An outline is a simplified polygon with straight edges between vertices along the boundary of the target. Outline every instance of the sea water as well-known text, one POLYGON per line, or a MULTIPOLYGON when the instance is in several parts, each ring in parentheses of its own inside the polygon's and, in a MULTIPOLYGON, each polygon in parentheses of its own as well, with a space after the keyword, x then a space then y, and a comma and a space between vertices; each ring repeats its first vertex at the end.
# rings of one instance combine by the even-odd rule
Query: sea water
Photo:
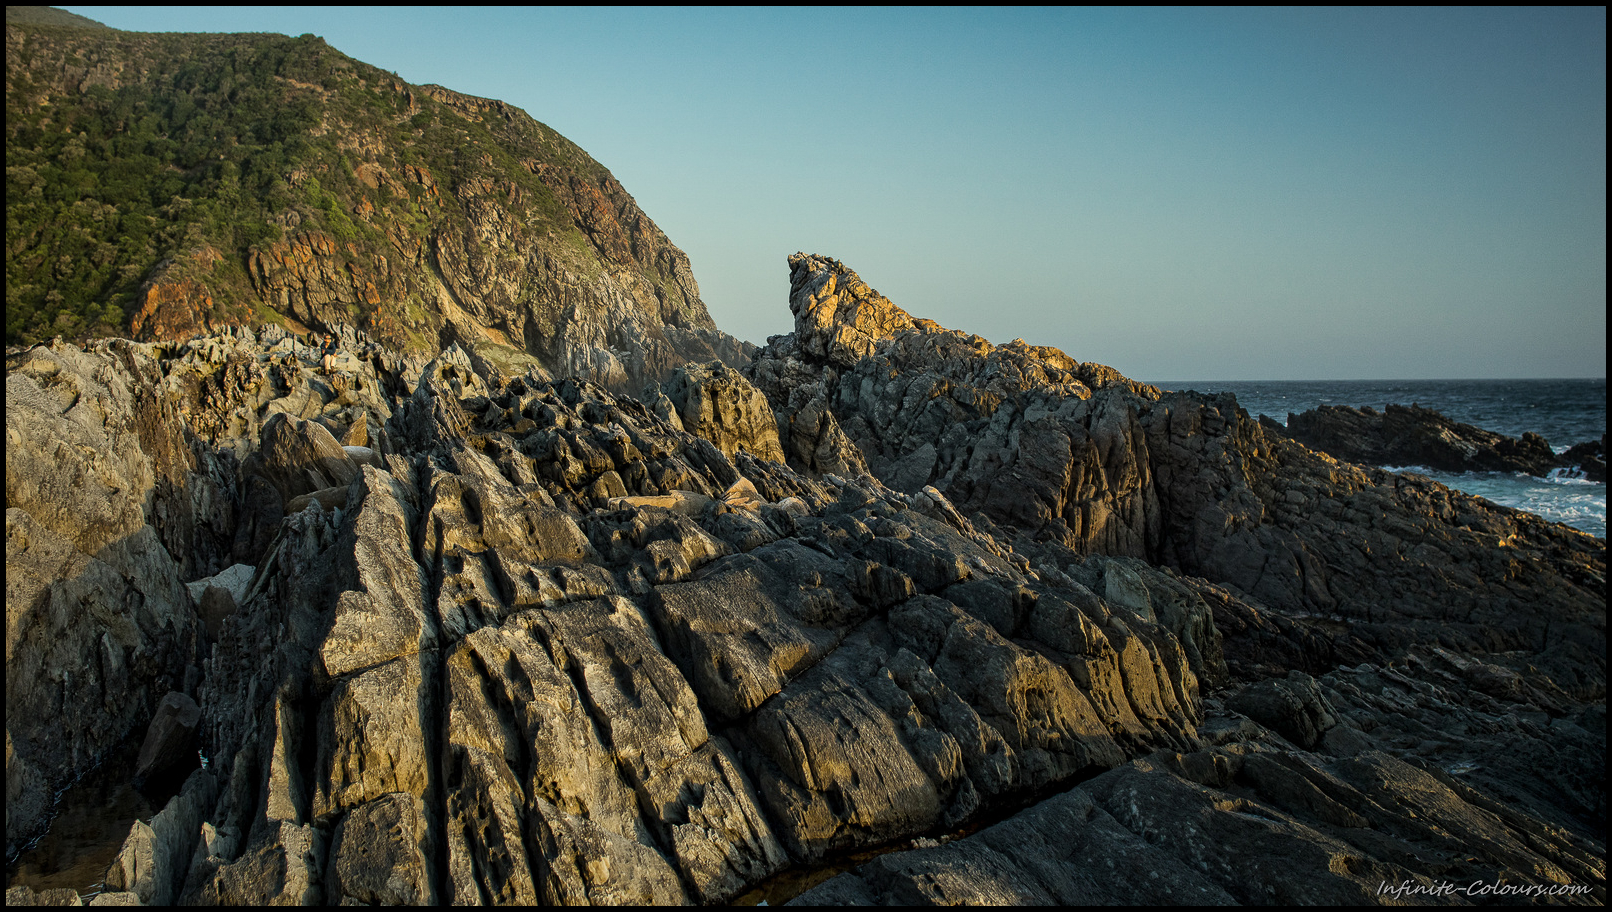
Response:
MULTIPOLYGON (((1299 413, 1324 405, 1383 408, 1389 404, 1418 405, 1436 410, 1451 419, 1517 438, 1529 431, 1544 437, 1558 454, 1574 444, 1602 438, 1606 431, 1606 380, 1599 379, 1360 381, 1169 381, 1154 384, 1163 389, 1233 394, 1253 418, 1263 413, 1285 425, 1289 413, 1299 413)), ((1526 510, 1605 539, 1606 533, 1606 485, 1555 473, 1548 479, 1517 473, 1447 473, 1414 466, 1388 466, 1392 470, 1421 472, 1452 488, 1484 497, 1501 505, 1526 510)))

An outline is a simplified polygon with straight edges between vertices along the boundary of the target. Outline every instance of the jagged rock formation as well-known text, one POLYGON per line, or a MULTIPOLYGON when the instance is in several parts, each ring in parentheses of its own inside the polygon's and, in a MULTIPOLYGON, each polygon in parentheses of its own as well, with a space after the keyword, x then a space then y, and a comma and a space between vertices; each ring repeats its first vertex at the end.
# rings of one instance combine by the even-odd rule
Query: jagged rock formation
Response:
POLYGON ((1386 901, 1377 885, 1491 878, 1590 886, 1579 902, 1604 903, 1604 542, 1420 481, 1348 465, 1266 434, 1228 399, 1160 392, 1050 349, 990 343, 905 316, 832 259, 791 258, 796 334, 773 341, 743 376, 717 366, 688 366, 634 400, 583 380, 511 375, 458 346, 427 362, 366 345, 326 377, 281 334, 237 331, 182 343, 35 346, 8 359, 8 560, 36 582, 8 588, 8 652, 32 677, 8 679, 8 807, 35 808, 33 820, 8 816, 8 842, 37 831, 41 796, 108 740, 139 730, 168 689, 195 697, 208 758, 160 819, 134 827, 109 886, 144 901, 211 903, 725 903, 789 867, 814 867, 858 850, 912 845, 806 895, 824 901, 1386 901), (142 599, 52 568, 124 559, 84 524, 105 514, 143 542, 142 599), (126 634, 131 690, 110 703, 100 646, 126 634), (48 498, 30 490, 54 459, 75 467, 48 498), (58 707, 51 727, 15 711, 22 700, 58 707))
POLYGON ((1527 650, 1556 685, 1587 699, 1604 699, 1604 543, 1419 479, 1351 466, 1273 436, 1236 407, 1233 397, 1159 392, 1051 349, 1004 345, 910 321, 836 260, 799 254, 790 258, 792 302, 798 329, 760 351, 749 373, 778 409, 781 427, 804 408, 827 412, 860 449, 874 473, 902 491, 933 484, 961 509, 1026 539, 1015 546, 1059 564, 1090 552, 1134 557, 1233 587, 1282 612, 1341 618, 1343 627, 1316 631, 1299 655, 1271 659, 1269 671, 1326 671, 1340 661, 1362 661, 1426 637, 1481 651, 1527 650), (866 327, 892 327, 891 334, 859 345, 860 356, 834 355, 829 338, 867 338, 866 327), (864 329, 824 331, 819 314, 832 310, 864 329))
POLYGON ((647 390, 644 399, 656 405, 658 414, 677 428, 711 441, 731 460, 742 450, 763 461, 782 462, 786 459, 779 440, 777 425, 767 399, 738 372, 720 362, 701 365, 690 365, 677 371, 657 389, 647 390))
POLYGON ((1557 468, 1576 468, 1593 480, 1604 481, 1604 461, 1597 463, 1593 441, 1558 456, 1545 439, 1532 432, 1513 438, 1452 420, 1434 410, 1414 405, 1388 404, 1382 413, 1370 407, 1324 406, 1301 413, 1289 413, 1286 427, 1262 414, 1260 424, 1268 433, 1292 439, 1344 461, 1383 466, 1422 466, 1444 472, 1518 472, 1544 477, 1557 468))
POLYGON ((515 376, 537 367, 553 377, 581 376, 615 390, 637 390, 690 360, 744 363, 750 346, 717 330, 699 296, 688 261, 607 170, 578 147, 514 106, 433 86, 415 86, 338 53, 313 36, 148 34, 44 24, 7 14, 8 221, 14 228, 7 254, 9 344, 58 336, 125 333, 142 340, 181 340, 217 326, 276 324, 375 340, 396 351, 426 355, 455 343, 515 376), (82 265, 59 269, 64 256, 82 265))

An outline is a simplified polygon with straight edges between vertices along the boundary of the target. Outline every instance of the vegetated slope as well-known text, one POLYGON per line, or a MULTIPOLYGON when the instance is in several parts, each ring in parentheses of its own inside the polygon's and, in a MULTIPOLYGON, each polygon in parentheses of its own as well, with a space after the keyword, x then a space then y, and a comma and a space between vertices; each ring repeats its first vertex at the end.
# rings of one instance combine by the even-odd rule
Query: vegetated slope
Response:
POLYGON ((358 329, 396 349, 433 352, 456 340, 519 373, 534 365, 627 389, 688 360, 740 359, 745 345, 715 331, 687 261, 606 169, 573 143, 509 104, 416 85, 343 55, 313 35, 155 34, 17 23, 7 17, 7 342, 18 345, 54 336, 130 335, 142 339, 176 339, 219 325, 277 322, 340 333, 358 329))
POLYGON ((110 28, 103 23, 68 11, 46 6, 6 6, 6 22, 21 25, 65 26, 102 29, 110 28))

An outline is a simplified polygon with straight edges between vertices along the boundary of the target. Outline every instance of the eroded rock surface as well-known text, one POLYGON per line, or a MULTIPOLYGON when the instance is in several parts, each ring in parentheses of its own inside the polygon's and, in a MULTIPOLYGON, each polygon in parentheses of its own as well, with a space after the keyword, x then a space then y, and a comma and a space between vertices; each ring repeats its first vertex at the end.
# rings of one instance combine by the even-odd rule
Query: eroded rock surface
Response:
MULTIPOLYGON (((28 442, 127 433, 127 447, 72 451, 104 491, 67 491, 147 544, 146 569, 16 483, 8 524, 8 667, 79 672, 94 656, 100 683, 8 686, 8 710, 37 701, 130 730, 176 682, 191 681, 208 769, 156 825, 130 834, 124 892, 196 903, 726 903, 782 872, 919 841, 805 895, 804 900, 894 902, 1382 902, 1379 883, 1508 877, 1558 885, 1604 882, 1604 542, 1417 480, 1350 465, 1266 434, 1228 399, 1162 392, 1047 348, 991 344, 905 315, 832 259, 792 257, 797 335, 775 339, 745 375, 694 364, 635 400, 587 381, 507 376, 458 346, 423 364, 369 348, 338 376, 323 377, 278 336, 235 333, 176 346, 61 346, 12 355, 18 436, 28 442), (151 385, 161 436, 127 431, 136 369, 151 385), (106 702, 106 669, 118 654, 146 689, 106 702), (106 389, 89 421, 74 390, 106 389)), ((73 768, 59 743, 8 711, 8 792, 19 796, 18 834, 38 830, 40 794, 73 768)))

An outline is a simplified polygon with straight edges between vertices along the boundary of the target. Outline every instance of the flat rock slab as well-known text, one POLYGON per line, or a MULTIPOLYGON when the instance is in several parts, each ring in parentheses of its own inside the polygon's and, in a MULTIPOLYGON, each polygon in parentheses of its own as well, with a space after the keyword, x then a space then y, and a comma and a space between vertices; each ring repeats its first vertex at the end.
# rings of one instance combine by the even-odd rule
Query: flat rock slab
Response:
POLYGON ((950 843, 881 856, 854 871, 834 878, 792 899, 788 905, 1233 905, 1238 901, 1200 871, 1156 848, 1118 822, 1078 787, 967 838, 950 843))

